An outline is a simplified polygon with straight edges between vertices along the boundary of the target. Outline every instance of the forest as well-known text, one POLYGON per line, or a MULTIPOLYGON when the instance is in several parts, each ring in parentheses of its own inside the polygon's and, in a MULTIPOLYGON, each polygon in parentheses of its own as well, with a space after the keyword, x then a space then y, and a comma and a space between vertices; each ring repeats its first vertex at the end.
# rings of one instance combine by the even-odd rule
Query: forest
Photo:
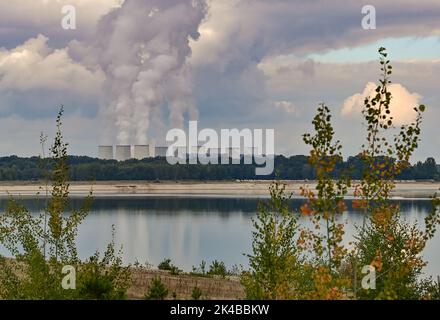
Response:
MULTIPOLYGON (((158 157, 139 160, 133 159, 121 162, 114 160, 104 160, 83 156, 68 156, 67 160, 70 167, 70 180, 75 181, 145 180, 149 181, 164 180, 232 180, 243 179, 247 180, 260 179, 271 180, 275 178, 289 180, 316 180, 316 171, 310 163, 308 156, 300 155, 288 157, 279 154, 275 159, 275 169, 273 175, 261 176, 255 176, 255 165, 236 164, 220 165, 203 165, 199 164, 173 165, 168 164, 165 158, 158 157)), ((38 157, 23 158, 15 156, 0 157, 0 181, 33 181, 43 179, 48 168, 44 168, 42 159, 38 157)), ((431 157, 423 161, 419 161, 409 166, 396 177, 400 180, 440 180, 440 171, 435 159, 431 157)), ((335 178, 346 176, 356 180, 361 178, 363 170, 363 163, 361 155, 348 157, 345 161, 338 157, 335 171, 331 174, 335 178)))

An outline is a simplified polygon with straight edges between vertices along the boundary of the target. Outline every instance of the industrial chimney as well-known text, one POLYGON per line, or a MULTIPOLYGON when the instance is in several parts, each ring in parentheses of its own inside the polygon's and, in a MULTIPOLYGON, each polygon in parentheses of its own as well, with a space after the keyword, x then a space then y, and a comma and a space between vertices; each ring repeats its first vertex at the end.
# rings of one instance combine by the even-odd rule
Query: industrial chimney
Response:
POLYGON ((150 156, 149 147, 149 145, 135 145, 134 148, 134 158, 138 160, 141 160, 150 156))
POLYGON ((117 145, 116 148, 116 160, 119 161, 125 161, 131 158, 131 146, 129 145, 117 145))
POLYGON ((168 148, 169 147, 155 147, 155 157, 166 157, 167 152, 168 148))
POLYGON ((101 159, 105 160, 109 160, 113 159, 113 146, 98 146, 98 158, 101 159))

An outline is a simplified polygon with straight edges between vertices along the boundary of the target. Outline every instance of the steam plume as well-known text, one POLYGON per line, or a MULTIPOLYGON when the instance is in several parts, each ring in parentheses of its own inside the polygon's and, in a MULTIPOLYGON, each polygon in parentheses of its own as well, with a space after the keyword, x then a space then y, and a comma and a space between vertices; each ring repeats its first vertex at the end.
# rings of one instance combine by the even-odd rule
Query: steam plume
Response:
POLYGON ((99 57, 99 64, 106 75, 101 112, 106 121, 105 136, 113 136, 111 132, 117 132, 117 142, 123 144, 137 143, 142 144, 147 143, 147 136, 150 126, 151 119, 155 119, 168 108, 169 119, 173 127, 182 127, 186 113, 191 118, 197 117, 197 111, 193 102, 189 68, 187 60, 191 54, 189 40, 197 40, 199 36, 198 29, 206 11, 206 3, 201 0, 126 0, 121 7, 114 10, 102 18, 97 27, 97 35, 94 46, 99 57))

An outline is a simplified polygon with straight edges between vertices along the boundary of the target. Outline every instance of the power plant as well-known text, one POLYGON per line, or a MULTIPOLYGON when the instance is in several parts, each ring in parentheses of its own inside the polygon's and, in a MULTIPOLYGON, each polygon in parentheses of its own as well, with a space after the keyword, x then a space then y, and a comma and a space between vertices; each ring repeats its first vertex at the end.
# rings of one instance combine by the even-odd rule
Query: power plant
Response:
POLYGON ((98 157, 101 159, 105 160, 109 160, 113 159, 113 146, 99 146, 98 149, 98 157))
MULTIPOLYGON (((115 154, 114 151, 114 147, 110 145, 100 145, 98 148, 98 159, 109 160, 114 159, 118 161, 125 161, 131 159, 141 160, 146 158, 155 157, 166 157, 167 155, 168 147, 164 146, 151 146, 152 153, 150 150, 150 145, 134 145, 133 147, 131 145, 116 145, 115 154)), ((184 159, 188 157, 192 158, 212 156, 218 156, 236 159, 240 159, 241 155, 248 155, 252 155, 256 156, 257 148, 246 148, 242 154, 240 148, 236 147, 230 147, 225 149, 219 148, 206 149, 202 147, 198 146, 197 147, 193 146, 189 152, 186 147, 177 147, 173 156, 184 159)))
POLYGON ((140 160, 150 157, 150 154, 149 145, 135 145, 134 147, 134 151, 133 155, 135 159, 140 160))
POLYGON ((220 149, 220 154, 223 158, 223 156, 234 159, 240 159, 241 154, 240 153, 240 148, 238 147, 230 147, 223 150, 224 149, 220 149))
POLYGON ((166 157, 166 152, 167 154, 168 147, 155 147, 155 157, 166 157))
POLYGON ((117 145, 116 148, 116 160, 119 161, 125 161, 131 159, 131 146, 129 145, 117 145))
POLYGON ((256 147, 246 147, 248 148, 244 148, 243 153, 243 155, 249 155, 247 156, 251 155, 249 156, 255 155, 255 156, 259 155, 258 150, 258 148, 256 147))

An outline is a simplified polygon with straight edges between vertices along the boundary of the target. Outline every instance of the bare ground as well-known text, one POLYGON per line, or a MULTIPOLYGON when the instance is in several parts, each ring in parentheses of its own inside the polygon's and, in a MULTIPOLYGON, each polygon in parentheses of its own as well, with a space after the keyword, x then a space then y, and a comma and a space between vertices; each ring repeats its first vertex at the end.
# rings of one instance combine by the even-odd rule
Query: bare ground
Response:
POLYGON ((143 299, 155 277, 159 277, 169 292, 167 299, 172 299, 173 291, 178 299, 191 299, 193 288, 197 287, 201 290, 203 299, 213 299, 230 300, 245 299, 244 290, 237 277, 232 277, 224 279, 220 278, 210 278, 191 275, 187 274, 171 275, 168 271, 132 269, 132 278, 133 282, 128 291, 128 299, 143 299))
MULTIPOLYGON (((92 183, 88 182, 72 182, 70 186, 70 194, 73 196, 85 196, 92 190, 95 196, 202 196, 261 197, 265 197, 269 194, 268 189, 271 181, 254 180, 250 181, 214 181, 210 182, 194 181, 161 181, 157 182, 139 181, 109 181, 92 183)), ((413 198, 427 198, 433 195, 440 189, 440 182, 424 182, 403 181, 396 183, 396 188, 393 193, 394 197, 413 198)), ((43 183, 33 182, 0 182, 0 196, 6 196, 10 195, 19 196, 33 196, 38 193, 43 194, 44 192, 43 183)), ((287 191, 299 196, 301 187, 313 189, 316 183, 312 181, 284 181, 287 185, 287 191)), ((349 195, 353 195, 353 189, 349 191, 349 195)))

